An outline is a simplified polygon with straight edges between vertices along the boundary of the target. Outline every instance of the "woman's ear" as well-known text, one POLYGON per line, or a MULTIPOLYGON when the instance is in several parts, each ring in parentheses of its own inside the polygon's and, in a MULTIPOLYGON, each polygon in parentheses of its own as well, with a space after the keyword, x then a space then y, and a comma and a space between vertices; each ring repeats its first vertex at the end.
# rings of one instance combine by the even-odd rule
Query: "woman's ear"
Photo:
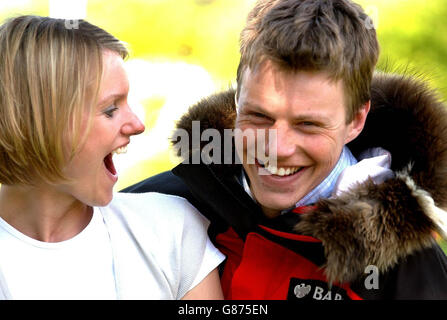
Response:
POLYGON ((360 134, 364 127, 370 108, 371 103, 370 100, 364 104, 358 111, 354 116, 353 120, 352 121, 348 126, 348 133, 345 140, 345 145, 353 140, 360 134))

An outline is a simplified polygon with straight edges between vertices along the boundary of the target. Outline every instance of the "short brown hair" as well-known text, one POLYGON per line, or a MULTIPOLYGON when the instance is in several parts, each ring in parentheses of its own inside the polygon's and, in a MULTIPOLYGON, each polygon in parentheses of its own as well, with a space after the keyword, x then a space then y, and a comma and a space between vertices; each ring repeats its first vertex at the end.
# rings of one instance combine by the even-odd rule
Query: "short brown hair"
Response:
POLYGON ((117 39, 102 29, 81 19, 75 24, 67 24, 65 20, 34 16, 21 16, 7 20, 0 28, 0 183, 9 185, 16 184, 32 184, 37 179, 50 183, 65 179, 63 169, 79 149, 89 129, 102 75, 102 55, 104 50, 110 50, 120 54, 124 59, 127 55, 127 50, 117 39))
POLYGON ((253 69, 266 60, 270 60, 285 71, 322 71, 327 73, 332 80, 343 80, 347 110, 347 123, 351 122, 354 116, 362 105, 370 100, 370 86, 374 69, 378 59, 379 47, 375 30, 371 25, 371 21, 360 6, 348 0, 259 0, 248 16, 247 23, 241 34, 241 58, 237 74, 238 94, 242 83, 242 76, 247 67, 253 69))

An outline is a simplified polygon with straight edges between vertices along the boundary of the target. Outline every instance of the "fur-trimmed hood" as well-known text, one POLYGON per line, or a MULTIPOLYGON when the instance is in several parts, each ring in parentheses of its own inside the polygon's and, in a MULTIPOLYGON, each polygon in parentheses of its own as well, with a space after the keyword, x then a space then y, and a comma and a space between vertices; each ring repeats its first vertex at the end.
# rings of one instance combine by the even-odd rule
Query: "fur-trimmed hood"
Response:
MULTIPOLYGON (((397 262, 416 251, 433 245, 433 231, 447 237, 447 213, 440 208, 447 208, 447 109, 434 92, 430 90, 424 82, 408 76, 384 74, 376 74, 373 79, 371 93, 371 109, 363 131, 355 140, 348 145, 354 156, 369 148, 380 147, 389 151, 392 156, 391 169, 396 173, 395 177, 375 185, 371 180, 360 184, 337 198, 323 199, 318 202, 315 210, 302 216, 301 220, 295 227, 296 232, 320 239, 324 247, 326 259, 325 272, 330 282, 337 281, 341 282, 352 281, 362 275, 367 265, 375 265, 382 273, 397 264, 397 262)), ((193 121, 200 121, 200 131, 210 128, 218 129, 223 135, 224 129, 233 129, 236 116, 234 97, 234 89, 207 97, 192 107, 178 122, 177 127, 191 133, 193 121)), ((215 165, 227 173, 241 167, 236 165, 215 165)))

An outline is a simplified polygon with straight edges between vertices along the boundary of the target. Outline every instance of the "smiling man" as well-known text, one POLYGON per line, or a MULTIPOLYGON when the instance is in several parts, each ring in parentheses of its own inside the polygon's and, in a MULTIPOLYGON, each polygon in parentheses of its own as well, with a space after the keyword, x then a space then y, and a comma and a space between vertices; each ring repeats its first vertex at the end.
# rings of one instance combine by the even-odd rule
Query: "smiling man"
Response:
MULTIPOLYGON (((241 36, 241 58, 237 75, 237 89, 213 95, 196 104, 179 121, 178 128, 191 133, 192 121, 199 121, 202 130, 216 129, 224 140, 224 129, 234 129, 246 138, 234 151, 237 155, 232 164, 222 161, 189 165, 190 159, 208 150, 203 140, 190 143, 202 147, 191 149, 184 162, 172 170, 148 179, 125 190, 129 192, 156 191, 184 196, 212 222, 208 232, 216 245, 228 257, 220 276, 226 299, 382 299, 447 298, 447 259, 434 240, 434 232, 446 236, 446 227, 447 187, 445 175, 447 168, 447 115, 445 107, 425 85, 416 79, 395 75, 373 74, 379 51, 376 34, 362 8, 348 0, 259 0, 251 12, 241 36), (276 141, 249 141, 250 134, 258 131, 275 132, 276 141), (267 156, 267 161, 251 148, 261 145, 267 156)), ((213 148, 213 159, 228 159, 225 149, 213 148)))
MULTIPOLYGON (((369 102, 366 102, 356 114, 354 119, 348 122, 345 107, 342 81, 331 81, 325 72, 284 72, 268 60, 254 72, 248 69, 242 77, 236 122, 236 127, 243 131, 264 129, 276 130, 276 167, 266 166, 257 161, 253 164, 244 163, 243 167, 250 183, 250 188, 255 199, 263 199, 259 203, 265 215, 272 217, 277 216, 282 209, 294 207, 297 201, 306 197, 330 175, 340 158, 344 145, 354 139, 362 130, 369 108, 369 102), (267 172, 262 171, 263 167, 267 172)), ((347 148, 341 162, 348 156, 351 163, 355 161, 347 148)))

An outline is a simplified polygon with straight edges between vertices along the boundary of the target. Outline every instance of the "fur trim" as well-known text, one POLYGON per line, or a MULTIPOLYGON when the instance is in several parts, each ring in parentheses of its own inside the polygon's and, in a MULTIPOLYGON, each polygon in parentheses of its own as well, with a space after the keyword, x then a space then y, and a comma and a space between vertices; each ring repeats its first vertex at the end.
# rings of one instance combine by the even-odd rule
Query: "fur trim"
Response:
MULTIPOLYGON (((318 202, 316 210, 305 215, 295 228, 297 232, 315 237, 321 240, 324 246, 327 260, 325 270, 328 280, 342 282, 351 281, 363 274, 366 266, 375 265, 383 272, 392 267, 402 259, 416 251, 433 245, 433 230, 447 237, 447 213, 440 208, 447 208, 447 110, 434 92, 430 90, 424 82, 408 76, 384 74, 375 74, 372 84, 371 95, 371 109, 364 129, 357 139, 348 145, 355 156, 366 149, 377 147, 381 147, 391 152, 393 160, 391 169, 397 173, 395 177, 377 185, 370 181, 360 185, 336 199, 324 199, 318 202)), ((178 128, 191 129, 191 120, 201 120, 201 130, 212 127, 222 131, 226 128, 234 128, 236 113, 234 102, 234 89, 214 95, 198 103, 178 122, 178 128)))
POLYGON ((447 108, 440 100, 435 91, 429 89, 426 83, 415 78, 400 75, 376 74, 373 79, 371 92, 372 100, 371 110, 363 130, 359 137, 348 145, 351 151, 355 155, 368 148, 379 146, 391 152, 392 156, 392 170, 398 172, 403 170, 412 164, 409 174, 418 186, 429 193, 433 198, 437 206, 447 208, 447 108))
MULTIPOLYGON (((182 116, 180 120, 177 123, 177 128, 186 130, 192 138, 192 121, 200 121, 200 133, 209 128, 218 129, 222 137, 223 135, 224 129, 233 129, 236 117, 235 96, 235 89, 231 89, 225 92, 212 95, 203 99, 195 105, 189 108, 188 112, 182 116)), ((179 140, 173 138, 172 143, 174 146, 179 140)), ((201 142, 201 148, 209 142, 201 142)), ((181 156, 178 151, 176 155, 181 156)), ((190 140, 190 146, 192 146, 192 142, 190 140)), ((196 150, 190 150, 193 152, 196 150)))
POLYGON ((327 261, 324 266, 324 270, 329 282, 349 282, 354 280, 364 273, 365 268, 369 265, 375 265, 381 272, 385 272, 407 256, 418 250, 432 246, 434 241, 432 230, 443 231, 442 213, 446 213, 434 206, 434 202, 427 192, 417 187, 406 171, 397 174, 395 178, 386 181, 380 185, 376 185, 370 181, 335 199, 326 199, 319 201, 317 205, 318 209, 307 215, 303 215, 302 221, 295 226, 295 231, 302 234, 309 234, 321 240, 323 244, 327 261))
MULTIPOLYGON (((194 154, 198 153, 210 142, 206 141, 200 141, 200 146, 198 150, 192 149, 194 145, 192 141, 193 136, 192 129, 192 121, 199 121, 200 127, 200 132, 210 128, 217 129, 222 137, 221 146, 225 146, 224 135, 224 129, 233 129, 236 117, 235 96, 235 90, 231 89, 225 92, 212 95, 202 100, 195 105, 189 108, 188 112, 181 117, 177 124, 177 129, 182 129, 187 131, 189 135, 189 141, 190 151, 188 155, 189 160, 193 159, 194 154)), ((241 169, 238 165, 230 164, 224 164, 225 160, 222 151, 221 165, 215 165, 214 169, 222 174, 232 174, 241 169)), ((180 138, 175 136, 170 140, 176 152, 178 157, 182 157, 181 150, 176 145, 180 138)), ((233 163, 236 163, 236 153, 233 149, 233 163)))
POLYGON ((420 206, 435 225, 435 231, 440 234, 443 238, 447 239, 447 212, 444 210, 436 206, 434 201, 428 192, 418 187, 413 179, 406 174, 398 173, 397 177, 405 181, 406 185, 411 191, 413 196, 417 201, 420 206))

